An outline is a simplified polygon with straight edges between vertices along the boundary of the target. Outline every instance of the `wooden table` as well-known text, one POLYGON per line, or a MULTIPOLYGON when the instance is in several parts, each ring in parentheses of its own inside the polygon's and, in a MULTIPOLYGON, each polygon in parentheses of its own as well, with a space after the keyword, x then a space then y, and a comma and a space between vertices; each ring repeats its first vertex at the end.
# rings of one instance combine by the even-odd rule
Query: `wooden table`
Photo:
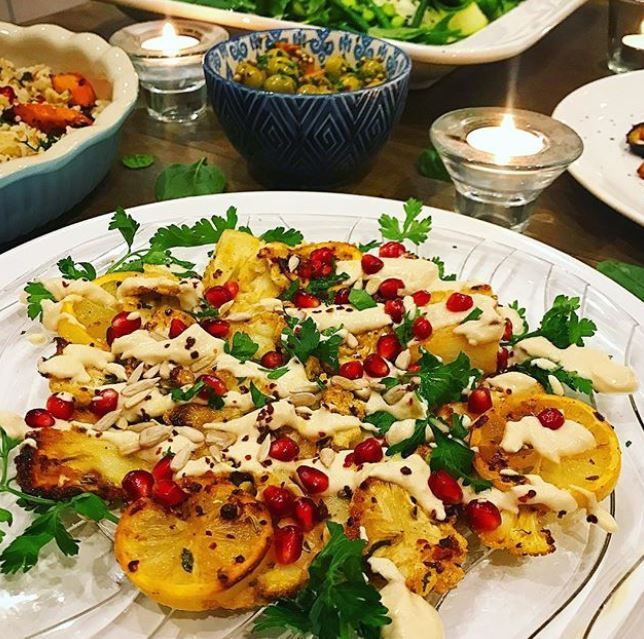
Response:
MULTIPOLYGON (((430 205, 452 209, 454 191, 452 185, 424 178, 415 169, 416 159, 428 140, 428 128, 432 121, 445 112, 467 106, 513 104, 518 107, 550 114, 563 97, 580 86, 608 74, 606 63, 607 1, 591 0, 522 56, 503 62, 458 68, 428 89, 411 92, 403 117, 370 173, 364 179, 340 190, 403 200, 414 195, 430 205)), ((154 201, 154 181, 160 169, 174 162, 193 162, 206 155, 209 163, 218 165, 228 177, 228 191, 262 190, 249 175, 244 162, 227 140, 212 112, 192 125, 165 125, 152 120, 139 107, 123 128, 121 153, 154 153, 158 162, 147 170, 131 171, 116 162, 106 179, 90 196, 62 217, 37 231, 36 235, 113 210, 118 205, 126 207, 154 201)), ((591 264, 609 257, 644 265, 644 229, 615 212, 588 193, 566 173, 541 196, 526 233, 591 264)), ((55 23, 75 31, 93 31, 106 38, 132 20, 116 8, 96 2, 88 3, 41 20, 55 23)))

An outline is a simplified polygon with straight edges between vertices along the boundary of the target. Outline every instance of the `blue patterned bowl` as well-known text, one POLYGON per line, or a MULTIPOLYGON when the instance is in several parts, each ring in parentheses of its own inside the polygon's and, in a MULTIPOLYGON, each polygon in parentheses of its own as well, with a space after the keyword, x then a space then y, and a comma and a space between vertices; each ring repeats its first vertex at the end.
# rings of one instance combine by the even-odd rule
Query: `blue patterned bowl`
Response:
POLYGON ((247 161, 252 175, 262 183, 273 187, 327 188, 354 180, 367 171, 402 113, 407 95, 411 61, 401 49, 387 42, 364 35, 326 29, 298 28, 255 32, 220 43, 208 51, 205 57, 204 66, 209 98, 223 128, 232 144, 247 161), (316 95, 284 94, 249 88, 232 80, 237 63, 247 59, 253 60, 279 39, 304 45, 322 64, 330 54, 341 53, 352 62, 363 55, 381 57, 385 63, 389 79, 381 85, 352 92, 316 95))

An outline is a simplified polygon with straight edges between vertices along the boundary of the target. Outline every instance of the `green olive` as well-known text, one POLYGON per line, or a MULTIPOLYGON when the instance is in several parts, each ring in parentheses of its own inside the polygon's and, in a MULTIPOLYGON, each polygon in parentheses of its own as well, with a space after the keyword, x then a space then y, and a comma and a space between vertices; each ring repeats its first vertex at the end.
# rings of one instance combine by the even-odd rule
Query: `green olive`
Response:
POLYGON ((361 89, 363 85, 360 79, 356 74, 352 73, 346 73, 339 78, 339 82, 342 87, 343 91, 355 91, 361 89))
POLYGON ((278 57, 272 57, 268 59, 266 69, 269 76, 278 74, 285 75, 295 78, 297 78, 299 74, 299 69, 297 63, 291 59, 278 57))
POLYGON ((237 65, 235 72, 234 79, 239 82, 251 88, 258 89, 262 87, 266 78, 265 72, 250 62, 242 62, 237 65))
POLYGON ((280 48, 272 48, 267 50, 265 55, 269 58, 276 58, 289 59, 289 56, 287 52, 280 48))
POLYGON ((279 74, 269 76, 265 81, 263 88, 268 91, 279 93, 295 93, 297 89, 297 83, 295 79, 287 75, 279 74))
POLYGON ((324 66, 324 69, 329 76, 338 78, 348 70, 349 66, 344 56, 337 54, 329 56, 324 66))
POLYGON ((317 94, 321 93, 320 87, 306 83, 308 84, 303 84, 298 88, 297 93, 302 94, 317 94))
POLYGON ((382 62, 380 60, 371 58, 366 58, 359 61, 357 65, 358 74, 362 78, 368 81, 378 78, 384 78, 385 74, 385 69, 382 62))

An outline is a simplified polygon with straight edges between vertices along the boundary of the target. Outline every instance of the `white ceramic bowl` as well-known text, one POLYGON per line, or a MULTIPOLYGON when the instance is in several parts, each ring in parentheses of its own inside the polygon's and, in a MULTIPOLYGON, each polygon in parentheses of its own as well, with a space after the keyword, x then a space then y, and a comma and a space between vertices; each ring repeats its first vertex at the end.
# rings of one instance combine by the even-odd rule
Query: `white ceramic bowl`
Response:
POLYGON ((128 57, 121 49, 112 46, 94 33, 74 33, 57 26, 44 24, 26 27, 0 22, 0 55, 19 65, 45 63, 55 71, 79 71, 91 81, 99 98, 110 101, 91 126, 73 130, 45 152, 37 155, 8 161, 0 164, 0 243, 8 241, 43 224, 68 210, 94 189, 107 173, 116 154, 120 129, 137 101, 138 78, 128 57))

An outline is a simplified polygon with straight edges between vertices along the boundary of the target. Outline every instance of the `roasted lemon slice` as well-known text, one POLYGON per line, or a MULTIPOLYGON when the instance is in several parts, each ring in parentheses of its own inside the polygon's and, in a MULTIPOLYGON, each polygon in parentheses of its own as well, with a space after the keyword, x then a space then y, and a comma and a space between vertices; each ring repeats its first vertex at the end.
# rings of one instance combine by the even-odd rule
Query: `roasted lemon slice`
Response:
POLYGON ((611 493, 618 480, 621 464, 621 454, 618 441, 611 425, 591 407, 576 399, 545 394, 528 397, 508 397, 505 401, 498 403, 475 423, 471 432, 470 445, 479 449, 474 461, 477 470, 484 477, 491 480, 500 490, 507 490, 513 483, 511 477, 500 472, 505 469, 511 469, 523 475, 532 473, 538 475, 545 481, 575 494, 573 486, 578 486, 595 494, 599 502, 611 493), (595 440, 595 446, 580 453, 562 457, 558 463, 544 457, 531 447, 525 447, 515 453, 508 453, 501 446, 507 421, 517 421, 526 416, 537 415, 546 408, 555 408, 562 412, 566 419, 577 422, 589 430, 595 440))
POLYGON ((392 483, 370 479, 355 492, 351 503, 348 536, 358 538, 361 534, 367 538, 367 552, 372 556, 389 558, 405 577, 407 587, 421 596, 426 596, 431 592, 443 593, 456 586, 464 575, 462 567, 467 551, 467 542, 449 523, 435 523, 412 499, 407 491, 392 483))
POLYGON ((180 610, 203 611, 219 607, 218 596, 241 581, 259 565, 270 548, 273 530, 270 515, 265 506, 230 482, 204 479, 190 482, 191 496, 174 512, 148 499, 136 501, 122 514, 115 537, 115 555, 123 570, 134 584, 154 601, 180 610))

